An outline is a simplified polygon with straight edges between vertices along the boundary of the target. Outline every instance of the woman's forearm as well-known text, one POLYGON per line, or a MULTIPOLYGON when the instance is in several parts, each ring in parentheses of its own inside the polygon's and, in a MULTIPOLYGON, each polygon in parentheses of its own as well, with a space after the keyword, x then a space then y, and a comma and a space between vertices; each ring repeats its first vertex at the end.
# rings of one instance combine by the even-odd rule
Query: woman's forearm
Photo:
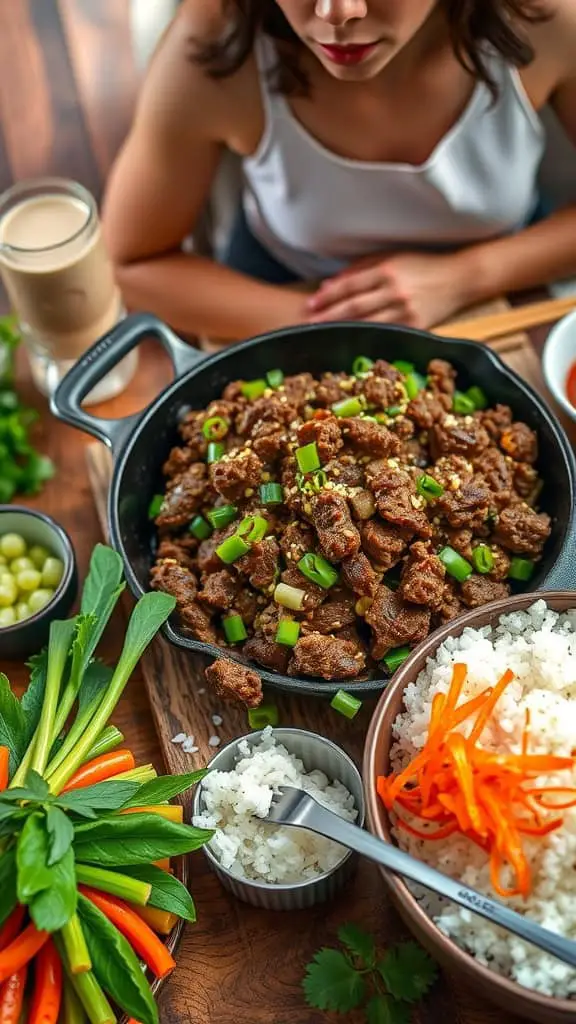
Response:
POLYGON ((263 332, 295 324, 305 319, 304 296, 294 290, 260 282, 203 257, 177 252, 116 266, 116 275, 128 309, 152 312, 182 334, 206 336, 232 342, 263 332))
POLYGON ((537 224, 508 237, 470 247, 459 254, 466 304, 471 304, 509 293, 538 287, 576 274, 576 205, 559 211, 537 224))

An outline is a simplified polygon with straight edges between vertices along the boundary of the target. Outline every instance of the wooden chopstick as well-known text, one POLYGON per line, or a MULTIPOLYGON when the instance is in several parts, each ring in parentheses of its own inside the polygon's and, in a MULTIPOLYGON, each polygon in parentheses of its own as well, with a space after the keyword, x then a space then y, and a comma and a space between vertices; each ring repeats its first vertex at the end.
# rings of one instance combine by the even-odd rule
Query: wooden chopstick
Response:
POLYGON ((552 299, 513 308, 505 312, 445 323, 433 329, 433 333, 445 338, 461 338, 479 341, 488 341, 507 336, 532 327, 556 321, 576 308, 576 296, 562 299, 552 299))

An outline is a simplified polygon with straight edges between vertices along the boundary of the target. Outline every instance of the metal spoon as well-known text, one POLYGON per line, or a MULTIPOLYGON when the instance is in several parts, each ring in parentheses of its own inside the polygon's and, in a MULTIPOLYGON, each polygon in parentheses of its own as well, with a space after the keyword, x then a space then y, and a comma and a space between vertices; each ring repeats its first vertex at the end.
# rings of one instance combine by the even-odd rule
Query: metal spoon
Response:
POLYGON ((404 876, 457 903, 526 940, 571 966, 576 968, 576 942, 554 933, 519 913, 427 865, 391 844, 386 843, 320 805, 317 801, 304 791, 291 787, 281 786, 279 795, 274 797, 268 815, 263 819, 274 824, 304 828, 331 839, 379 863, 394 873, 404 876))

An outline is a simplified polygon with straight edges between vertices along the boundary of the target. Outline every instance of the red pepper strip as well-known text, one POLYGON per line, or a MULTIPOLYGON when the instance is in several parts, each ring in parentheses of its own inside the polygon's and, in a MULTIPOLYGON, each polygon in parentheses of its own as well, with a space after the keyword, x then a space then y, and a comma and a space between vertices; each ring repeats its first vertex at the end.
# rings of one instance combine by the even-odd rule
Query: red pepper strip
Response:
POLYGON ((540 825, 531 825, 528 823, 517 823, 517 828, 518 832, 525 834, 537 836, 543 836, 551 833, 559 828, 563 826, 563 818, 557 818, 540 825))
POLYGON ((57 1024, 62 998, 62 967, 61 960, 51 940, 40 951, 35 961, 34 991, 27 1024, 57 1024))
POLYGON ((27 975, 27 966, 24 966, 5 981, 0 990, 0 1024, 18 1024, 22 1011, 27 975))
POLYGON ((469 759, 469 748, 463 736, 458 733, 453 733, 448 738, 446 744, 452 758, 455 772, 463 797, 466 810, 472 829, 483 838, 487 836, 488 832, 485 816, 478 804, 474 788, 474 778, 469 759))
POLYGON ((0 930, 0 951, 10 945, 19 933, 25 916, 26 907, 18 905, 3 924, 0 930))
POLYGON ((453 822, 434 831, 420 831, 399 817, 398 822, 399 827, 406 831, 411 835, 418 839, 435 841, 446 838, 458 831, 457 823, 453 822))
POLYGON ((5 746, 0 746, 0 790, 4 790, 7 788, 9 780, 9 749, 5 746))
POLYGON ((494 688, 492 693, 485 703, 477 718, 475 723, 468 738, 468 742, 470 746, 474 745, 481 735, 493 712, 498 701, 505 690, 515 678, 514 674, 511 670, 507 670, 501 678, 494 688))
POLYGON ((0 954, 0 982, 4 982, 13 974, 29 963, 49 939, 49 934, 44 931, 38 931, 33 924, 29 924, 0 954))

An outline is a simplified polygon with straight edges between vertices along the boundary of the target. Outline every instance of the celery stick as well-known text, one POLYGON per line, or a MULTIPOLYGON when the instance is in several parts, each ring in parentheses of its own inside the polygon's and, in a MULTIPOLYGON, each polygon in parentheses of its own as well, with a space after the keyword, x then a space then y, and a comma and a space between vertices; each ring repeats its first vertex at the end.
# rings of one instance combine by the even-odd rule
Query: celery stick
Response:
POLYGON ((143 785, 157 778, 157 773, 152 764, 142 765, 130 770, 118 774, 113 777, 113 781, 127 781, 138 782, 143 785))
POLYGON ((75 976, 87 972, 91 970, 92 964, 79 917, 76 912, 61 930, 60 934, 65 948, 67 961, 70 966, 71 973, 75 976))
POLYGON ((119 872, 81 864, 76 864, 76 874, 78 882, 118 897, 140 906, 146 906, 150 897, 152 888, 150 884, 130 877, 119 872))
POLYGON ((87 1019, 82 1005, 79 1000, 71 983, 68 978, 65 978, 63 989, 63 1000, 61 1024, 86 1024, 87 1019))
POLYGON ((87 754, 86 762, 111 751, 122 743, 124 739, 123 734, 116 727, 111 725, 102 732, 99 738, 87 754))

